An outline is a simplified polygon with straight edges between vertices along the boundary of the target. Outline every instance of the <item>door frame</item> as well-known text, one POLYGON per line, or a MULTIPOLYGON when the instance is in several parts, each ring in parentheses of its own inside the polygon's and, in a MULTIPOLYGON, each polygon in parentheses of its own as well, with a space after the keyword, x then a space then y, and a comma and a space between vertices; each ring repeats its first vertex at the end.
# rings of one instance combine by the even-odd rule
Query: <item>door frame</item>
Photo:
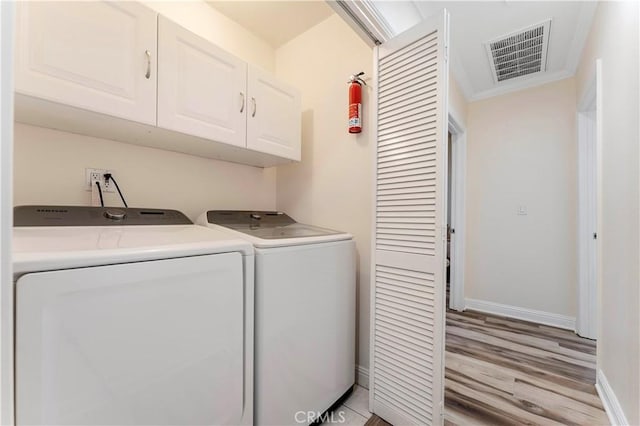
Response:
POLYGON ((597 340, 599 316, 599 293, 601 286, 600 274, 602 269, 600 264, 601 242, 602 237, 600 220, 602 208, 602 158, 601 105, 602 101, 601 88, 601 60, 597 59, 595 66, 595 71, 589 80, 586 88, 579 101, 577 111, 578 188, 578 281, 576 327, 576 333, 583 337, 597 340))
POLYGON ((450 296, 448 308, 457 311, 464 311, 466 308, 464 288, 465 284, 464 275, 465 231, 466 155, 466 131, 458 114, 451 110, 448 114, 448 129, 451 134, 451 162, 452 166, 451 175, 451 227, 454 231, 451 240, 452 244, 450 256, 450 296))

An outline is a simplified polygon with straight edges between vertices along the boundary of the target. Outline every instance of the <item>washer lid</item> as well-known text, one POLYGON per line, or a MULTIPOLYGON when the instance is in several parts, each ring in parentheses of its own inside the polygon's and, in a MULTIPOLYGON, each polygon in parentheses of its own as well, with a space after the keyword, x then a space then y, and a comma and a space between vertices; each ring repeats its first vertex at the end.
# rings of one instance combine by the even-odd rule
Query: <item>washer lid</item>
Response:
POLYGON ((206 213, 208 225, 217 225, 246 235, 246 239, 250 241, 257 247, 269 247, 295 245, 351 239, 352 235, 342 232, 299 223, 283 212, 273 211, 231 211, 213 210, 206 213))

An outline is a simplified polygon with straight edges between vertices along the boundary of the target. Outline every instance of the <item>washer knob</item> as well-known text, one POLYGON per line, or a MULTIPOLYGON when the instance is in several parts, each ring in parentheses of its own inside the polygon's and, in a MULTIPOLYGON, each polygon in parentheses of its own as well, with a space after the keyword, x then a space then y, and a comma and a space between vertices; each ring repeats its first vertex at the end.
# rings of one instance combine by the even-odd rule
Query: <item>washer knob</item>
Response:
POLYGON ((107 210, 104 212, 104 216, 109 219, 114 220, 120 220, 124 219, 126 215, 125 211, 114 209, 110 209, 112 210, 107 210))

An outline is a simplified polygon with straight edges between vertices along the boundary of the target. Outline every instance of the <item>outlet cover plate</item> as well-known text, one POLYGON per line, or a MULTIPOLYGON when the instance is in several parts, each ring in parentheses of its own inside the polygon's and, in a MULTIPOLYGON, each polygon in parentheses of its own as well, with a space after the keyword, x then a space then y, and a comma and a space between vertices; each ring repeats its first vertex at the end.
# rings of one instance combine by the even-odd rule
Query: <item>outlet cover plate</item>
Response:
POLYGON ((115 192, 115 185, 110 181, 107 183, 104 178, 104 174, 108 173, 112 173, 111 170, 106 169, 86 168, 85 171, 85 183, 86 191, 92 191, 92 187, 95 181, 98 181, 103 192, 115 192))

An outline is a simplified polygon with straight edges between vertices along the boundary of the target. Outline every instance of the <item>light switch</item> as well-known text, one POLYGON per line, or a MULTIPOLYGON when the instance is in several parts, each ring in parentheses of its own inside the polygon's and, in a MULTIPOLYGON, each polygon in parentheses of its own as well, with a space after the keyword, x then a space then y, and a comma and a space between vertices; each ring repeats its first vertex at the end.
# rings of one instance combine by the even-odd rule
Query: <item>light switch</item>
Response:
POLYGON ((520 215, 527 215, 527 207, 523 205, 519 205, 517 210, 517 214, 520 215))

